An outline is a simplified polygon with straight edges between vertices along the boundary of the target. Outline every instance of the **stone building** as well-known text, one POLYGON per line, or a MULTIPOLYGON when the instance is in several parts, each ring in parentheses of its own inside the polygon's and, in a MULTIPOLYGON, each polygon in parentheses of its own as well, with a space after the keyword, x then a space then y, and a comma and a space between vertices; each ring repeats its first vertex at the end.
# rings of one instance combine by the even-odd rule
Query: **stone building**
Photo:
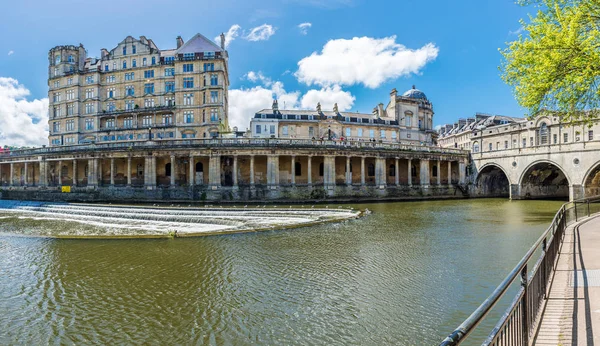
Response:
POLYGON ((138 39, 128 36, 110 51, 102 48, 100 58, 87 57, 87 53, 83 46, 56 46, 49 51, 49 146, 63 146, 84 143, 96 143, 170 138, 210 138, 228 130, 228 55, 224 47, 224 36, 220 47, 199 33, 185 43, 181 37, 177 37, 176 48, 160 50, 152 40, 142 36, 138 39))
POLYGON ((498 125, 512 124, 525 120, 522 118, 518 118, 499 115, 495 115, 480 113, 476 113, 475 117, 465 119, 461 118, 455 123, 442 125, 438 132, 437 142, 439 146, 447 148, 457 148, 467 150, 472 150, 472 138, 480 131, 486 128, 498 125))
POLYGON ((389 143, 398 143, 432 145, 438 135, 433 129, 433 106, 424 93, 414 87, 399 96, 394 88, 390 94, 390 100, 385 109, 382 103, 376 106, 371 114, 352 112, 340 112, 336 103, 331 111, 323 110, 319 103, 314 110, 280 110, 276 99, 271 109, 263 109, 256 113, 250 124, 252 138, 324 139, 331 140, 362 141, 373 141, 389 143))

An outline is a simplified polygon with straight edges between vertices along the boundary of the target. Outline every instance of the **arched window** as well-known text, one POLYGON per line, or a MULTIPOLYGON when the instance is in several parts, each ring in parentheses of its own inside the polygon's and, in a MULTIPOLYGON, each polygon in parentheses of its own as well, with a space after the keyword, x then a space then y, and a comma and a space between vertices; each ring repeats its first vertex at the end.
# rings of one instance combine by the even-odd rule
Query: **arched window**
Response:
POLYGON ((165 176, 170 177, 172 173, 171 170, 171 163, 167 163, 165 166, 165 176))
POLYGON ((196 173, 197 172, 203 172, 203 163, 201 162, 197 162, 195 166, 196 173))
POLYGON ((126 69, 127 67, 127 63, 124 59, 122 63, 123 69, 126 69))
POLYGON ((320 163, 319 168, 319 176, 322 176, 320 177, 324 176, 324 163, 320 163))
POLYGON ((375 168, 374 163, 373 165, 372 163, 368 165, 368 176, 373 177, 375 174, 375 168))
POLYGON ((390 164, 389 169, 389 176, 391 177, 395 177, 396 173, 395 166, 395 164, 390 164))
POLYGON ((126 56, 127 49, 126 51, 126 46, 123 46, 122 51, 124 56, 125 54, 126 56))
POLYGON ((476 141, 473 145, 473 151, 474 153, 478 153, 479 151, 479 143, 477 142, 476 141))
POLYGON ((132 67, 136 67, 137 65, 136 59, 133 59, 132 62, 132 67))
POLYGON ((299 162, 295 162, 295 169, 294 167, 295 172, 295 176, 301 176, 301 163, 299 162))
POLYGON ((539 144, 542 145, 548 144, 548 128, 546 123, 542 123, 540 126, 539 133, 539 144))
POLYGON ((146 66, 147 64, 147 58, 144 57, 143 60, 143 64, 141 65, 146 66))

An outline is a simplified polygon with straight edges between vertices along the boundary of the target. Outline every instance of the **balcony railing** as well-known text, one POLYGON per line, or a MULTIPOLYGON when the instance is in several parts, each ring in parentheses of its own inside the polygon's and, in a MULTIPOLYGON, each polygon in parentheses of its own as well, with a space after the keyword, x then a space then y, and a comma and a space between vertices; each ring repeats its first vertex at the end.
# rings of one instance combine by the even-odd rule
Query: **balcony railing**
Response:
MULTIPOLYGON (((450 154, 467 157, 468 151, 458 149, 395 143, 385 143, 354 141, 344 141, 297 139, 293 139, 227 138, 215 138, 213 139, 159 139, 151 141, 145 140, 132 140, 98 144, 83 144, 67 146, 48 147, 16 150, 0 153, 0 157, 14 157, 38 155, 50 153, 54 154, 106 150, 143 149, 153 150, 151 149, 186 148, 192 147, 199 148, 203 147, 210 148, 267 148, 324 149, 391 151, 396 153, 405 152, 413 152, 437 154, 450 154)), ((160 124, 139 126, 140 129, 153 128, 161 128, 160 124)), ((175 126, 169 123, 168 127, 175 126)))
POLYGON ((163 112, 168 111, 172 111, 177 107, 174 105, 164 105, 166 106, 144 107, 140 107, 128 110, 124 110, 104 111, 98 115, 102 116, 100 117, 107 116, 117 116, 121 114, 147 113, 163 112))

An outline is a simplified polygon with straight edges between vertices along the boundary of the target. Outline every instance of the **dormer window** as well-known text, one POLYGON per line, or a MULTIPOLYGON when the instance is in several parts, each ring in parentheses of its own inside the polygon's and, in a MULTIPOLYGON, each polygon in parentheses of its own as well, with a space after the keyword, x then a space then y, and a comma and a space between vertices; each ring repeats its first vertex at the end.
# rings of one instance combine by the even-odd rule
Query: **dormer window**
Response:
POLYGON ((75 61, 73 56, 71 55, 69 55, 68 58, 68 62, 70 63, 74 63, 75 61))
POLYGON ((136 54, 136 47, 134 44, 132 47, 132 54, 136 54))
POLYGON ((125 45, 122 49, 122 54, 125 55, 127 54, 127 50, 125 45))

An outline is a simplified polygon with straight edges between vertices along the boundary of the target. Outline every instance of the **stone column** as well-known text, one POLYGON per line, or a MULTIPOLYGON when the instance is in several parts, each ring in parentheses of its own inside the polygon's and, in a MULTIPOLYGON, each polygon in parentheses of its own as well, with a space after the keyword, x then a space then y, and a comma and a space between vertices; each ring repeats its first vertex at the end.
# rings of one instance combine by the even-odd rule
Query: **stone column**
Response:
POLYGON ((127 186, 131 186, 132 182, 131 171, 132 158, 130 157, 128 157, 127 164, 127 186))
POLYGON ((113 186, 115 185, 115 179, 114 181, 115 173, 115 163, 114 158, 111 158, 110 161, 110 185, 113 186))
POLYGON ((194 185, 195 173, 195 157, 192 155, 190 155, 189 160, 189 169, 188 184, 190 187, 194 185))
POLYGON ((26 161, 24 164, 24 176, 23 183, 24 181, 24 186, 28 186, 28 164, 26 161))
POLYGON ((441 162, 439 159, 437 162, 437 185, 441 185, 441 162))
POLYGON ((100 159, 96 159, 94 160, 95 164, 95 168, 94 168, 97 173, 96 176, 96 185, 99 186, 103 184, 103 177, 102 160, 100 159))
POLYGON ((400 185, 399 176, 399 158, 396 158, 395 161, 395 185, 398 186, 400 185))
POLYGON ((77 161, 75 158, 73 161, 73 174, 72 178, 73 182, 73 186, 77 186, 77 161))
POLYGON ((88 187, 96 187, 97 185, 97 178, 98 180, 97 173, 97 168, 98 160, 96 159, 88 159, 88 187))
POLYGON ((254 188, 255 184, 255 157, 256 156, 252 155, 250 157, 250 184, 251 188, 254 188))
POLYGON ((412 159, 408 159, 408 186, 412 186, 412 159))
POLYGON ((221 183, 220 156, 211 156, 209 160, 209 185, 212 189, 216 189, 220 187, 221 183))
POLYGON ((14 186, 14 163, 10 163, 10 173, 9 182, 9 186, 14 186))
POLYGON ((295 161, 296 157, 295 156, 291 156, 291 170, 290 168, 291 176, 291 182, 292 186, 295 186, 296 182, 295 181, 295 174, 296 176, 295 167, 295 161))
POLYGON ((324 184, 326 188, 334 189, 336 183, 335 179, 336 175, 335 170, 335 156, 324 156, 324 184))
POLYGON ((45 187, 48 185, 47 176, 47 168, 48 162, 45 160, 40 159, 40 167, 39 186, 41 187, 45 187))
POLYGON ((58 161, 58 186, 62 186, 62 161, 58 161))
POLYGON ((150 163, 151 163, 150 171, 151 173, 150 178, 150 182, 152 187, 155 188, 157 184, 156 179, 157 179, 156 170, 156 164, 157 158, 156 156, 152 156, 151 159, 150 163))
POLYGON ((351 158, 349 155, 346 159, 346 185, 350 186, 352 185, 352 181, 351 164, 351 158))
POLYGON ((464 185, 466 182, 466 178, 465 165, 464 161, 459 161, 459 184, 464 185))
POLYGON ((236 155, 234 155, 233 162, 233 184, 234 188, 238 188, 238 156, 236 155))
POLYGON ((267 185, 271 188, 276 189, 279 185, 279 155, 268 155, 267 158, 267 185))
POLYGON ((361 157, 361 186, 365 186, 366 179, 365 174, 365 157, 361 157))
POLYGON ((176 168, 175 155, 171 155, 170 157, 171 165, 170 185, 173 187, 175 186, 176 168))
POLYGON ((379 188, 384 188, 387 182, 386 179, 386 173, 385 164, 386 162, 384 158, 376 158, 375 163, 375 174, 376 186, 379 188))
POLYGON ((448 170, 447 174, 448 178, 448 185, 451 185, 452 183, 452 173, 451 169, 452 163, 451 161, 448 161, 448 170))
POLYGON ((152 189, 156 186, 156 182, 155 167, 156 160, 154 156, 146 156, 145 159, 144 183, 147 189, 152 189))
POLYGON ((429 160, 421 160, 420 163, 420 185, 424 187, 426 187, 430 185, 430 179, 429 164, 429 160))
POLYGON ((309 156, 307 158, 307 182, 309 187, 312 186, 312 158, 313 157, 309 156))

